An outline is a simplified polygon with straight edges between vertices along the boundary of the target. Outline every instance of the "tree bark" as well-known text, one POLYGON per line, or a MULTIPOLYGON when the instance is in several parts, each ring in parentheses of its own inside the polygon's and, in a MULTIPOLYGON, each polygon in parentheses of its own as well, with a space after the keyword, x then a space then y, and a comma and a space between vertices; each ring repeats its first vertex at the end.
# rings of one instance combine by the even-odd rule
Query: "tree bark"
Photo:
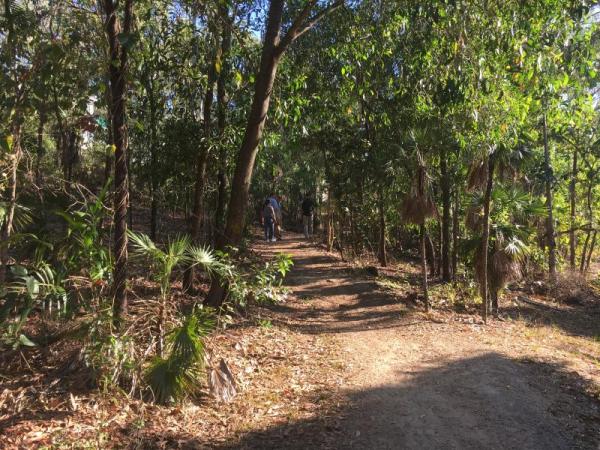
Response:
POLYGON ((550 158, 550 154, 548 142, 547 127, 547 119, 544 113, 543 120, 543 142, 544 148, 545 180, 546 208, 547 208, 546 227, 546 234, 548 246, 548 265, 550 281, 553 282, 556 280, 556 246, 553 213, 553 194, 552 190, 553 172, 550 158))
POLYGON ((118 323, 122 315, 127 313, 127 262, 128 258, 127 247, 127 219, 129 196, 128 173, 128 147, 126 117, 126 79, 128 60, 126 47, 119 43, 119 33, 129 33, 131 29, 133 0, 125 0, 123 25, 121 29, 117 12, 117 3, 113 0, 104 0, 105 24, 109 48, 109 73, 111 97, 111 102, 109 106, 111 113, 113 138, 115 147, 114 204, 114 256, 113 289, 114 297, 113 312, 114 320, 118 323))
POLYGON ((450 253, 450 220, 451 222, 450 209, 451 200, 450 193, 450 183, 447 162, 447 152, 445 146, 441 146, 440 155, 441 189, 443 210, 442 217, 442 236, 441 243, 442 247, 441 254, 441 264, 442 280, 445 282, 449 282, 451 278, 450 253))
POLYGON ((488 155, 487 172, 487 177, 486 188, 484 196, 484 214, 482 228, 482 239, 480 251, 482 252, 481 265, 481 285, 482 307, 482 316, 485 323, 487 323, 489 307, 489 303, 488 260, 489 234, 489 226, 490 206, 493 187, 494 165, 494 155, 488 155))
POLYGON ((576 186, 578 170, 578 152, 576 147, 573 152, 572 167, 571 178, 569 188, 570 212, 570 223, 571 229, 569 232, 569 250, 570 248, 569 257, 571 270, 575 270, 576 266, 576 235, 575 231, 576 213, 576 186))

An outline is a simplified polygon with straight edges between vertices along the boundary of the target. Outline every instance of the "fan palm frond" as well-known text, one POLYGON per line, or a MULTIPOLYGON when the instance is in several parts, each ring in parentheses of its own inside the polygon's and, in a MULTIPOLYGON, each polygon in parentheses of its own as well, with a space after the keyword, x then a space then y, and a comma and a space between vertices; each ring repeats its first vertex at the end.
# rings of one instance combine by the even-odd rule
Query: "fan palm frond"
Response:
POLYGON ((165 253, 156 246, 149 236, 143 233, 136 233, 132 231, 128 230, 127 234, 132 244, 133 248, 134 254, 140 257, 144 257, 152 259, 165 259, 165 253))
POLYGON ((197 246, 193 246, 188 249, 188 254, 191 261, 193 265, 197 265, 207 272, 211 272, 217 268, 219 262, 214 253, 210 248, 206 247, 197 246))

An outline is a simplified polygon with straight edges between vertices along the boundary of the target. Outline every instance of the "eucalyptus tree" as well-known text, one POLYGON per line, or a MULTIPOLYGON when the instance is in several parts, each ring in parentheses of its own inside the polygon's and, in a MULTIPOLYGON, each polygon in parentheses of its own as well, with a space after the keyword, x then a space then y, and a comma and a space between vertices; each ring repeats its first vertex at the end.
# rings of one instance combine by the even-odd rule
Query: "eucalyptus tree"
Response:
MULTIPOLYGON (((237 245, 242 237, 248 200, 248 195, 256 156, 266 120, 271 96, 279 63, 286 50, 297 39, 316 25, 323 17, 343 5, 343 0, 337 0, 318 10, 318 0, 307 0, 293 19, 288 29, 282 34, 285 4, 284 0, 270 0, 265 26, 264 40, 259 68, 255 79, 254 94, 248 117, 246 129, 236 161, 224 234, 217 239, 216 247, 222 249, 227 245, 237 245)), ((218 280, 212 284, 207 303, 214 305, 221 305, 224 299, 224 289, 218 280)))

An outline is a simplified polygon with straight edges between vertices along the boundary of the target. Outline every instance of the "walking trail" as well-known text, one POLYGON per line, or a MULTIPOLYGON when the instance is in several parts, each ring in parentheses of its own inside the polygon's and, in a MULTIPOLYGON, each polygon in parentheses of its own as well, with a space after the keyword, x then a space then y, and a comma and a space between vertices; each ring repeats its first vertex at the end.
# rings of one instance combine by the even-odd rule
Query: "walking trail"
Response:
MULTIPOLYGON (((281 441, 281 436, 294 436, 294 429, 305 429, 302 424, 288 424, 286 429, 263 433, 258 441, 249 437, 242 446, 259 448, 462 449, 547 449, 600 448, 596 428, 598 424, 597 405, 582 394, 566 387, 572 384, 561 362, 539 351, 545 344, 531 344, 519 335, 520 326, 499 322, 485 326, 472 319, 463 321, 443 315, 425 315, 420 305, 381 287, 374 277, 360 276, 338 258, 307 242, 298 235, 289 236, 275 244, 258 244, 257 250, 266 256, 281 252, 292 254, 295 265, 285 282, 293 291, 293 300, 277 308, 276 322, 300 333, 332 336, 345 362, 346 385, 342 387, 348 402, 335 426, 322 430, 317 422, 302 436, 281 441)), ((406 293, 415 291, 409 284, 410 274, 404 274, 406 293)))

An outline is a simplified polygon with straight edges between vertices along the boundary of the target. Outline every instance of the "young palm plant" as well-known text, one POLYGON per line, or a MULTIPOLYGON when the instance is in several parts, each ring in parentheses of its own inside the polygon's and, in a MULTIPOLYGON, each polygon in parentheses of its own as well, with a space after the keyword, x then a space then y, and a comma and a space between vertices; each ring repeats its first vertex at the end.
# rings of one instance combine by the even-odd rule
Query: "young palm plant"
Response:
POLYGON ((133 254, 150 262, 154 279, 159 283, 160 289, 160 301, 157 328, 158 340, 158 355, 162 357, 164 350, 165 322, 166 324, 167 303, 171 289, 171 278, 173 270, 187 259, 187 253, 190 243, 188 236, 178 236, 169 240, 165 251, 156 246, 154 242, 146 235, 142 233, 137 233, 129 231, 128 233, 133 249, 133 254))
POLYGON ((213 310, 202 308, 196 308, 191 314, 184 318, 180 326, 176 327, 168 334, 167 347, 170 355, 166 358, 157 355, 146 372, 146 379, 153 393, 155 402, 162 403, 175 402, 187 395, 193 395, 198 392, 205 370, 205 357, 206 353, 203 341, 203 337, 215 326, 213 310))

